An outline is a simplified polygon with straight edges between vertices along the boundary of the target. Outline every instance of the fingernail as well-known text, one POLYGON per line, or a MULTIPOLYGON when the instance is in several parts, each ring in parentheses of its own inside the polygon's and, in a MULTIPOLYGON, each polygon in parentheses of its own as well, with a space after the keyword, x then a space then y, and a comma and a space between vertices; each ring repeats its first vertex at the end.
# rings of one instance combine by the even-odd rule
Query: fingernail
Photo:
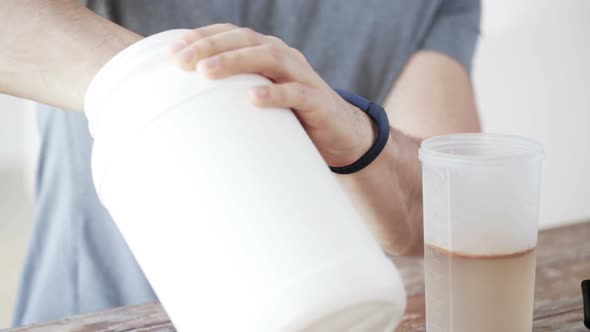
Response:
POLYGON ((265 98, 269 96, 269 89, 266 87, 258 87, 254 89, 254 92, 255 96, 261 98, 265 98))
POLYGON ((195 56, 195 52, 191 49, 186 49, 188 50, 184 50, 180 55, 180 58, 181 62, 185 63, 189 63, 193 60, 195 56))
POLYGON ((216 57, 212 57, 214 58, 210 58, 200 61, 197 65, 197 69, 203 71, 209 71, 213 70, 217 68, 219 64, 219 59, 216 57))
POLYGON ((186 42, 182 41, 176 43, 171 46, 170 51, 171 54, 175 54, 177 53, 186 47, 186 42))

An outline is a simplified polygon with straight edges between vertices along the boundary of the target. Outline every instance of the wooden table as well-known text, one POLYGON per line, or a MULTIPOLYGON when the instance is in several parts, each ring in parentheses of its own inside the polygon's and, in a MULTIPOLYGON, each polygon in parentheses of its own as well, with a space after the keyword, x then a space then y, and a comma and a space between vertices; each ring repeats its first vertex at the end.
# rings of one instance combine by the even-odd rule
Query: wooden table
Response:
MULTIPOLYGON (((588 331, 583 325, 582 297, 580 284, 583 279, 590 279, 590 222, 562 227, 541 232, 537 252, 536 298, 534 320, 534 331, 569 332, 588 331)), ((73 317, 59 321, 11 330, 9 332, 66 332, 171 332, 175 330, 159 303, 155 302, 134 306, 125 307, 73 317)), ((396 258, 395 261, 403 276, 408 294, 408 307, 403 321, 395 332, 410 332, 425 331, 424 322, 424 305, 423 260, 419 258, 396 258)))

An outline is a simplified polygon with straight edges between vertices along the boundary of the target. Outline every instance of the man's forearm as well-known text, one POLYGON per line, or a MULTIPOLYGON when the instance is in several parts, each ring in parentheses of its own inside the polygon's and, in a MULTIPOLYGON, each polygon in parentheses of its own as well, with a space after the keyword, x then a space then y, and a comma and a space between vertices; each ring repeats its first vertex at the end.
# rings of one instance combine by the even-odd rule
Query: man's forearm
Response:
POLYGON ((141 38, 136 34, 117 25, 91 12, 77 1, 55 0, 1 0, 0 5, 0 78, 0 92, 56 106, 67 110, 82 111, 85 92, 89 83, 99 69, 118 52, 141 38))
POLYGON ((360 172, 349 175, 338 175, 339 180, 349 194, 363 218, 377 237, 384 250, 391 254, 419 254, 422 250, 422 203, 421 166, 417 156, 420 140, 407 136, 400 131, 392 128, 388 142, 384 150, 376 160, 360 172))
POLYGON ((437 135, 460 132, 479 132, 480 126, 474 96, 469 75, 459 63, 448 56, 432 52, 419 52, 412 57, 402 72, 384 105, 393 126, 386 148, 374 162, 360 172, 347 176, 339 176, 340 180, 385 250, 391 254, 420 254, 423 250, 422 189, 421 165, 417 155, 421 140, 413 137, 425 138, 437 135))

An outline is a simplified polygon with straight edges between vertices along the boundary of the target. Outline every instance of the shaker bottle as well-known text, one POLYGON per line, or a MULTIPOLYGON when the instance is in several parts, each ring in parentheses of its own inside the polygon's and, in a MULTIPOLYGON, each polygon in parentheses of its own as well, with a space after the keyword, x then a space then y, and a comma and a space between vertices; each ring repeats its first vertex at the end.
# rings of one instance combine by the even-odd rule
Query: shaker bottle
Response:
POLYGON ((259 75, 241 75, 220 80, 209 80, 198 73, 179 70, 166 51, 187 30, 172 30, 149 37, 133 45, 116 56, 101 69, 91 83, 86 96, 85 109, 94 143, 92 154, 92 175, 100 200, 109 211, 175 326, 181 332, 204 331, 353 331, 391 331, 400 319, 405 307, 405 293, 398 273, 372 236, 292 112, 285 109, 260 109, 248 100, 248 88, 271 83, 259 75))
POLYGON ((527 139, 512 136, 488 134, 453 134, 426 139, 422 144, 419 153, 423 166, 423 190, 427 332, 524 332, 532 330, 532 322, 535 274, 535 249, 537 241, 541 168, 543 154, 541 145, 527 139))

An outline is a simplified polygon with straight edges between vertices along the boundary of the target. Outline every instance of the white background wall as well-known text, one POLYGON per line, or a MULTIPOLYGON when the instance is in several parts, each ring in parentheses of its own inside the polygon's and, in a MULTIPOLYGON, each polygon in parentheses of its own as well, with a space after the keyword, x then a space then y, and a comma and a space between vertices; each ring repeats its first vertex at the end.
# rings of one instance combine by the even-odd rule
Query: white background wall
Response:
POLYGON ((483 30, 474 68, 474 82, 485 131, 517 134, 534 138, 544 143, 546 154, 543 183, 541 217, 541 226, 552 226, 561 223, 590 218, 590 0, 489 0, 484 2, 483 30))
MULTIPOLYGON (((485 131, 516 134, 535 138, 545 144, 546 154, 541 217, 541 225, 545 227, 590 218, 590 0, 484 0, 483 31, 474 67, 474 82, 485 131)), ((0 328, 8 325, 17 279, 32 218, 32 179, 38 142, 34 125, 34 114, 30 104, 12 98, 0 96, 0 328)))
POLYGON ((32 103, 5 96, 0 95, 0 329, 8 327, 13 308, 18 281, 29 235, 33 216, 33 174, 38 145, 32 103))
POLYGON ((15 169, 19 170, 32 177, 37 152, 38 138, 37 131, 35 125, 34 103, 4 95, 0 95, 0 170, 15 169))

